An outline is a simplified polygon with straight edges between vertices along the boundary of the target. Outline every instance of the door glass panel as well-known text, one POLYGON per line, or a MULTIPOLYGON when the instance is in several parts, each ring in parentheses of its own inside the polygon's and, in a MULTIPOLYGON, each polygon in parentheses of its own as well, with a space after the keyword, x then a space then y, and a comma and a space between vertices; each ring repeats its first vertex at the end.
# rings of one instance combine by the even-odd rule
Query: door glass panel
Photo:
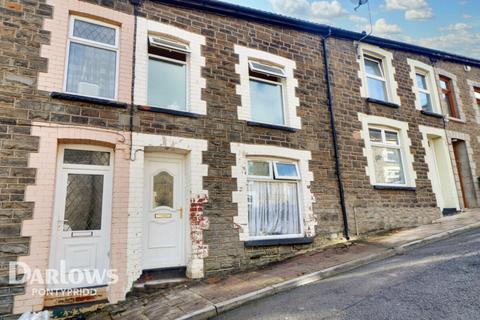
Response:
POLYGON ((91 230, 101 230, 102 207, 104 175, 82 174, 68 174, 67 185, 67 192, 65 204, 64 231, 91 230))
POLYGON ((153 177, 153 189, 152 204, 152 208, 156 208, 162 206, 173 208, 174 180, 173 176, 166 172, 162 171, 153 177))
POLYGON ((110 162, 110 152, 92 151, 87 150, 83 150, 65 149, 64 154, 64 163, 69 164, 95 165, 109 166, 110 162))

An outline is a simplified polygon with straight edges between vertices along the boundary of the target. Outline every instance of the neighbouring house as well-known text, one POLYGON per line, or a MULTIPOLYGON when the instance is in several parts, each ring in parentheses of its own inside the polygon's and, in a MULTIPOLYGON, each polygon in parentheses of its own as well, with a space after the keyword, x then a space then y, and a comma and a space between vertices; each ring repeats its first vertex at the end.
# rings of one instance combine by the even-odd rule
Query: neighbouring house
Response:
POLYGON ((361 34, 216 1, 172 0, 50 0, 32 1, 0 0, 0 187, 0 316, 87 302, 122 300, 145 273, 174 269, 191 279, 225 274, 271 263, 358 234, 428 223, 443 215, 479 206, 480 118, 480 60, 371 36, 359 41, 361 34), (8 264, 14 260, 42 273, 58 269, 57 280, 63 277, 69 281, 11 283, 8 264), (110 284, 106 277, 90 279, 81 272, 114 270, 119 279, 110 284), (76 295, 60 289, 98 288, 96 295, 76 295))

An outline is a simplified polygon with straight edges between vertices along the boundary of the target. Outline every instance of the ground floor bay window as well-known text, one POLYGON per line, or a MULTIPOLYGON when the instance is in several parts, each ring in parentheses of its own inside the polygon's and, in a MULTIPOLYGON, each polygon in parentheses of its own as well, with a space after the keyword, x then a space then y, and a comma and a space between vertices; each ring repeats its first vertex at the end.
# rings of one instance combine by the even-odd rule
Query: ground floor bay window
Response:
POLYGON ((297 164, 292 162, 262 159, 248 159, 248 216, 249 234, 252 239, 269 238, 277 238, 298 237, 302 235, 302 224, 300 211, 299 188, 298 183, 300 177, 297 164))

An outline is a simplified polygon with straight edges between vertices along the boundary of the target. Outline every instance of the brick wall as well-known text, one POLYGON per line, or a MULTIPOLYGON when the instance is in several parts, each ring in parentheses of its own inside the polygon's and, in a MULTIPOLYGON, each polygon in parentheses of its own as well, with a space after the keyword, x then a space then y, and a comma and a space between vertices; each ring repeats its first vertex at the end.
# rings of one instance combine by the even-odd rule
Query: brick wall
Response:
MULTIPOLYGON (((146 0, 140 10, 140 16, 174 26, 206 37, 201 49, 206 64, 201 70, 206 85, 201 91, 201 99, 207 103, 207 115, 193 118, 136 110, 133 122, 135 132, 207 140, 208 145, 202 156, 203 164, 208 165, 208 176, 203 178, 203 189, 208 192, 208 203, 204 204, 203 215, 209 220, 209 229, 203 231, 203 243, 208 246, 208 256, 204 260, 205 275, 230 272, 279 260, 300 251, 320 246, 343 230, 339 206, 325 85, 319 36, 284 28, 208 13, 167 6, 146 0), (244 248, 233 218, 238 215, 237 204, 232 201, 232 192, 237 191, 237 181, 232 176, 232 167, 236 165, 236 159, 230 148, 231 142, 275 146, 312 152, 308 170, 314 175, 309 188, 317 201, 313 205, 316 240, 310 245, 244 248), (295 96, 299 99, 297 114, 301 122, 301 131, 291 132, 250 126, 238 118, 238 108, 242 101, 236 90, 241 78, 234 70, 240 59, 233 49, 235 45, 257 49, 295 61, 294 77, 299 81, 295 96)), ((393 52, 393 63, 401 106, 397 109, 367 103, 360 95, 359 65, 356 61, 354 43, 332 38, 328 40, 340 153, 351 229, 355 233, 354 216, 361 232, 407 226, 428 222, 440 216, 429 179, 419 125, 443 128, 443 120, 423 115, 416 109, 407 57, 430 64, 427 58, 400 51, 393 52), (367 160, 363 154, 364 144, 360 134, 361 126, 357 112, 408 122, 413 166, 417 176, 415 191, 395 190, 374 190, 365 171, 367 160)), ((48 59, 41 57, 40 46, 50 44, 50 33, 43 29, 44 20, 52 18, 52 8, 45 2, 0 0, 0 157, 0 262, 4 265, 22 255, 29 255, 29 239, 21 236, 21 221, 31 218, 35 204, 24 200, 25 187, 35 182, 35 169, 28 167, 28 155, 38 150, 39 138, 31 135, 31 120, 69 125, 79 125, 128 131, 129 110, 49 98, 48 92, 37 89, 38 73, 47 71, 48 59)), ((434 66, 456 75, 458 88, 466 123, 449 121, 448 130, 469 134, 473 161, 480 163, 479 129, 468 80, 480 83, 480 69, 474 68, 468 73, 458 64, 438 60, 434 66)), ((21 287, 6 287, 6 272, 0 273, 0 314, 11 312, 13 295, 23 291, 21 287)), ((127 0, 89 0, 88 2, 132 15, 132 9, 127 0)), ((472 165, 478 177, 480 168, 472 165)))

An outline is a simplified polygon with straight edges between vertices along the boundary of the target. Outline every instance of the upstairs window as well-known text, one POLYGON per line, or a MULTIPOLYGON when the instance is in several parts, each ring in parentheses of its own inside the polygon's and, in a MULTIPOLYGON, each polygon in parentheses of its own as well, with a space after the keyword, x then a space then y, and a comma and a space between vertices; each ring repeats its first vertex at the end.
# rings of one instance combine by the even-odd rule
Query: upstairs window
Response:
POLYGON ((263 159, 250 159, 248 162, 248 212, 249 234, 251 238, 280 238, 301 236, 302 232, 302 226, 300 210, 299 187, 300 176, 297 164, 292 162, 286 161, 263 159))
POLYGON ((452 83, 451 79, 444 76, 440 76, 441 97, 444 103, 447 108, 447 111, 450 117, 457 118, 459 118, 459 114, 455 101, 452 83))
POLYGON ((285 125, 284 106, 284 96, 283 81, 285 77, 285 73, 283 69, 278 67, 268 65, 253 61, 249 61, 249 74, 251 109, 252 120, 257 122, 278 125, 285 125))
POLYGON ((370 150, 373 159, 375 183, 381 185, 406 185, 406 179, 403 164, 402 150, 398 132, 393 130, 373 127, 369 127, 369 134, 370 150))
POLYGON ((71 17, 68 44, 67 67, 66 71, 65 92, 93 97, 112 99, 116 99, 117 95, 118 38, 118 27, 81 17, 71 17))
POLYGON ((177 41, 158 37, 150 36, 148 52, 149 56, 148 63, 148 77, 147 104, 151 106, 164 108, 183 111, 187 111, 187 92, 188 88, 187 83, 187 63, 189 51, 188 45, 177 41))
POLYGON ((474 94, 477 106, 480 108, 480 87, 474 87, 474 94))
POLYGON ((382 64, 382 60, 366 55, 364 58, 365 68, 365 72, 367 80, 368 93, 369 97, 375 99, 383 101, 388 101, 388 97, 384 69, 382 64))
POLYGON ((428 85, 427 78, 427 76, 423 73, 416 72, 416 84, 418 92, 418 97, 422 110, 429 112, 433 112, 433 109, 431 95, 431 91, 428 85))

